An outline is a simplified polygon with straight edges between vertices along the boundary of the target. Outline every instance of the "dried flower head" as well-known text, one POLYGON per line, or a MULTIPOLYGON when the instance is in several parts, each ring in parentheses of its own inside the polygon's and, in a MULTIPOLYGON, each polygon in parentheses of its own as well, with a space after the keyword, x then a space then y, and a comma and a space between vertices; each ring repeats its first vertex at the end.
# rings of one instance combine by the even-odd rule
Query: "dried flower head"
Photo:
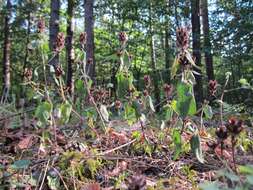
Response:
POLYGON ((86 44, 87 36, 88 35, 84 32, 82 32, 79 37, 79 41, 82 46, 86 44))
POLYGON ((151 83, 151 80, 149 75, 144 75, 144 82, 146 87, 149 87, 151 83))
POLYGON ((163 88, 167 98, 169 98, 171 95, 173 89, 172 85, 166 84, 164 84, 163 88))
POLYGON ((206 142, 206 144, 210 149, 214 150, 218 145, 219 144, 215 141, 210 141, 206 142))
POLYGON ((233 135, 234 135, 234 136, 239 134, 243 129, 243 121, 233 117, 232 117, 228 120, 228 124, 226 126, 227 130, 233 135))
POLYGON ((148 90, 144 90, 143 93, 143 94, 145 97, 149 95, 149 94, 148 90))
POLYGON ((56 52, 60 52, 64 47, 65 43, 65 38, 64 33, 61 32, 57 34, 55 45, 54 49, 56 52))
POLYGON ((178 60, 180 65, 184 68, 187 67, 191 67, 191 63, 190 62, 186 56, 186 53, 184 52, 180 52, 178 56, 179 56, 179 60, 178 60))
POLYGON ((25 79, 29 81, 32 79, 32 75, 33 73, 31 68, 25 68, 24 75, 25 79))
POLYGON ((88 58, 87 63, 89 65, 93 63, 93 59, 92 58, 88 58))
POLYGON ((38 20, 37 26, 38 32, 39 33, 43 33, 45 29, 45 20, 41 18, 38 20))
POLYGON ((118 35, 119 41, 123 44, 125 44, 127 42, 128 38, 127 34, 124 32, 120 32, 118 35))
POLYGON ((179 28, 178 28, 176 32, 177 44, 178 48, 183 49, 181 50, 186 50, 188 48, 189 42, 189 33, 187 28, 181 27, 179 28))
POLYGON ((208 84, 209 92, 212 96, 214 96, 217 90, 217 86, 218 84, 216 80, 210 80, 208 84))
POLYGON ((115 107, 116 109, 120 109, 122 105, 121 101, 120 100, 116 100, 115 103, 115 107))
POLYGON ((61 67, 59 66, 55 66, 55 73, 56 77, 60 77, 63 73, 63 71, 61 67))
POLYGON ((225 126, 221 126, 215 131, 217 132, 215 132, 218 138, 223 141, 226 139, 227 139, 228 135, 228 132, 226 127, 225 126))

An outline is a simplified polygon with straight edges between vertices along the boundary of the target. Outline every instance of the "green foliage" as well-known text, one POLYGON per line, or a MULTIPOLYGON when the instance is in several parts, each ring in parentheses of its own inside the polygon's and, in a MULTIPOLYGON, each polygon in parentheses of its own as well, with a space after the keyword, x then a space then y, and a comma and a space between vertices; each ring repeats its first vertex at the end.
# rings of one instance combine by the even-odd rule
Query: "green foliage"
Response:
POLYGON ((137 121, 136 115, 136 111, 134 107, 133 107, 128 103, 126 103, 124 107, 124 119, 126 119, 130 125, 137 121))
POLYGON ((68 123, 71 113, 72 109, 72 105, 67 101, 61 104, 59 109, 60 121, 61 124, 65 124, 68 123))
POLYGON ((47 175, 47 183, 50 189, 53 190, 58 190, 60 187, 60 179, 57 175, 56 177, 54 176, 47 175))
POLYGON ((30 160, 17 160, 19 161, 15 161, 10 167, 13 169, 17 170, 21 169, 25 169, 29 167, 28 166, 32 163, 31 162, 30 160))
POLYGON ((173 129, 172 138, 175 150, 173 158, 175 160, 177 159, 182 151, 182 142, 181 135, 179 131, 175 129, 174 131, 173 129))
POLYGON ((211 119, 212 119, 213 115, 212 107, 208 105, 204 105, 203 110, 204 113, 206 118, 211 119))
POLYGON ((177 100, 172 102, 172 107, 174 110, 176 112, 183 118, 187 116, 191 116, 195 114, 196 112, 196 105, 195 98, 193 92, 193 87, 191 84, 183 83, 184 82, 177 84, 177 100))
POLYGON ((121 98, 125 97, 128 93, 129 89, 131 89, 133 86, 133 76, 132 74, 128 72, 125 72, 121 71, 123 72, 118 72, 116 76, 117 80, 117 93, 118 97, 122 97, 121 98))
POLYGON ((190 140, 191 148, 192 151, 200 163, 204 163, 204 159, 202 154, 202 150, 200 142, 200 137, 198 131, 198 129, 192 136, 190 140))
POLYGON ((52 113, 53 107, 53 106, 50 102, 46 101, 41 103, 40 103, 36 109, 35 114, 36 118, 37 117, 39 121, 38 122, 38 127, 39 125, 41 127, 46 125, 50 122, 48 121, 52 113))
POLYGON ((253 186, 253 166, 251 165, 246 165, 244 166, 240 166, 238 167, 239 173, 237 174, 234 173, 226 170, 222 170, 218 172, 218 176, 225 178, 227 183, 225 186, 219 182, 218 181, 211 183, 210 182, 201 184, 200 185, 201 190, 230 190, 234 189, 241 190, 251 190, 253 186))

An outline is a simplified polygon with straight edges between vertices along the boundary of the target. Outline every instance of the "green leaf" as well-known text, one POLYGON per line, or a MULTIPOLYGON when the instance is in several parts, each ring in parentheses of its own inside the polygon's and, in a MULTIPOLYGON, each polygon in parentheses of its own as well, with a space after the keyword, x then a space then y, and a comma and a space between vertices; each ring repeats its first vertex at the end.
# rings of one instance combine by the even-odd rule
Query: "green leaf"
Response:
POLYGON ((30 165, 31 161, 29 160, 17 160, 19 161, 15 161, 11 166, 12 169, 17 169, 15 170, 21 169, 25 169, 30 165))
POLYGON ((136 116, 136 112, 134 108, 128 104, 127 103, 124 107, 124 119, 126 119, 130 125, 136 121, 137 120, 136 116))
POLYGON ((247 182, 251 185, 253 185, 253 175, 249 175, 251 176, 246 176, 246 178, 247 182))
POLYGON ((181 135, 179 131, 178 130, 174 130, 173 133, 172 137, 175 149, 175 152, 173 158, 175 160, 178 158, 182 150, 182 144, 181 135))
POLYGON ((59 177, 53 177, 49 175, 47 177, 47 181, 48 185, 51 190, 56 190, 60 189, 60 181, 59 177))
POLYGON ((101 105, 100 108, 100 112, 103 118, 106 122, 109 122, 109 114, 107 110, 107 107, 105 105, 101 105))
MULTIPOLYGON (((173 112, 172 104, 168 105, 165 105, 162 110, 162 120, 168 121, 172 119, 173 115, 174 110, 173 112)), ((176 106, 175 100, 174 103, 176 106)))
POLYGON ((238 167, 239 171, 239 173, 244 174, 248 174, 253 175, 253 166, 252 165, 248 165, 242 166, 242 165, 238 167))
POLYGON ((173 105, 175 110, 181 117, 185 117, 189 115, 191 116, 195 114, 196 112, 196 104, 193 92, 193 86, 189 84, 183 83, 181 83, 177 85, 177 96, 178 94, 177 101, 173 103, 176 105, 173 105))
POLYGON ((60 108, 61 118, 60 117, 61 124, 66 124, 69 120, 72 110, 72 106, 67 100, 65 103, 61 104, 60 108))
POLYGON ((199 188, 202 190, 221 190, 217 182, 207 182, 209 183, 204 183, 199 185, 199 188))
POLYGON ((42 125, 43 123, 44 125, 48 123, 48 119, 49 119, 52 112, 53 107, 51 103, 50 105, 50 103, 46 101, 47 102, 42 102, 37 108, 35 112, 35 116, 38 118, 42 125))
POLYGON ((117 82, 117 93, 119 97, 123 97, 127 94, 129 89, 133 86, 133 75, 129 73, 125 72, 120 72, 116 74, 117 82))
POLYGON ((148 96, 149 106, 150 109, 154 112, 155 112, 155 110, 151 96, 148 96))
POLYGON ((203 107, 203 111, 205 115, 205 117, 207 117, 208 119, 212 119, 213 116, 212 107, 208 105, 206 105, 203 107))
POLYGON ((132 138, 136 139, 138 141, 141 139, 142 135, 140 131, 136 131, 132 132, 132 138))
POLYGON ((83 80, 79 79, 75 82, 75 85, 77 92, 81 93, 84 92, 84 84, 83 80))
POLYGON ((138 100, 134 100, 132 103, 132 105, 135 110, 136 118, 140 118, 142 113, 142 105, 138 100))
POLYGON ((194 135, 191 137, 190 141, 191 149, 194 154, 200 163, 204 163, 204 159, 203 157, 201 145, 200 141, 200 137, 198 133, 198 131, 196 131, 194 135))

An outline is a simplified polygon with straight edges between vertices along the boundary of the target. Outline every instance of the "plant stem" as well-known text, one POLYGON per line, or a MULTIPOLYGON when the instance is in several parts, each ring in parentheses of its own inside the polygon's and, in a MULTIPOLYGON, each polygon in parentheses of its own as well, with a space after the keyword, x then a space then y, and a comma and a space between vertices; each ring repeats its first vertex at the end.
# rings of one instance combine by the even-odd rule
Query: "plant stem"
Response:
POLYGON ((235 142, 235 137, 234 134, 231 138, 232 150, 232 157, 233 161, 234 171, 237 172, 236 162, 235 157, 235 148, 236 140, 235 142))
POLYGON ((229 76, 228 78, 227 76, 226 81, 223 88, 220 100, 220 105, 221 103, 220 110, 220 118, 221 126, 223 126, 223 100, 225 92, 225 89, 228 83, 229 79, 229 76))

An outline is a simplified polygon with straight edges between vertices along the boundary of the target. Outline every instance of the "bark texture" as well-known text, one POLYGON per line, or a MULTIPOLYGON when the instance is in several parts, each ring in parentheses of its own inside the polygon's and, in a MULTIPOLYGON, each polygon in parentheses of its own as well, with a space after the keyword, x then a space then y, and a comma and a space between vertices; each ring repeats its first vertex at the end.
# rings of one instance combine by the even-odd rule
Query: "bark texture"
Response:
MULTIPOLYGON (((191 0, 191 14, 192 32, 192 42, 193 56, 195 60, 195 64, 200 67, 201 67, 201 55, 200 48, 201 50, 200 33, 200 4, 199 0, 191 0)), ((201 103, 203 100, 203 90, 202 81, 201 70, 195 68, 196 72, 200 73, 198 74, 200 75, 195 74, 196 82, 197 83, 194 87, 197 102, 201 103)))
POLYGON ((206 71, 208 79, 209 80, 214 80, 215 76, 214 78, 213 60, 212 54, 211 52, 212 48, 210 40, 210 31, 209 26, 208 9, 208 0, 201 0, 201 7, 202 23, 203 27, 204 41, 204 49, 205 57, 206 71))
MULTIPOLYGON (((49 45, 50 49, 52 52, 54 51, 56 38, 59 31, 59 23, 60 5, 60 0, 51 0, 51 3, 50 8, 51 6, 50 16, 49 37, 49 45)), ((56 65, 59 63, 59 56, 57 53, 51 61, 50 64, 55 66, 56 65)))
POLYGON ((2 62, 3 66, 3 83, 2 96, 2 100, 0 101, 4 102, 7 98, 9 93, 11 83, 10 74, 10 51, 11 47, 10 34, 10 26, 11 8, 11 1, 9 0, 7 0, 6 11, 4 29, 4 35, 3 54, 3 58, 2 62))
POLYGON ((73 94, 74 89, 73 80, 73 65, 75 57, 74 54, 74 50, 73 46, 74 40, 73 36, 74 30, 74 16, 75 0, 68 0, 68 4, 67 13, 68 17, 67 24, 67 29, 66 46, 67 64, 67 82, 68 92, 71 94, 73 94))
POLYGON ((93 12, 94 0, 84 0, 85 18, 85 31, 87 35, 86 48, 86 71, 88 75, 93 80, 95 80, 95 60, 94 51, 95 47, 94 42, 94 21, 93 12))

